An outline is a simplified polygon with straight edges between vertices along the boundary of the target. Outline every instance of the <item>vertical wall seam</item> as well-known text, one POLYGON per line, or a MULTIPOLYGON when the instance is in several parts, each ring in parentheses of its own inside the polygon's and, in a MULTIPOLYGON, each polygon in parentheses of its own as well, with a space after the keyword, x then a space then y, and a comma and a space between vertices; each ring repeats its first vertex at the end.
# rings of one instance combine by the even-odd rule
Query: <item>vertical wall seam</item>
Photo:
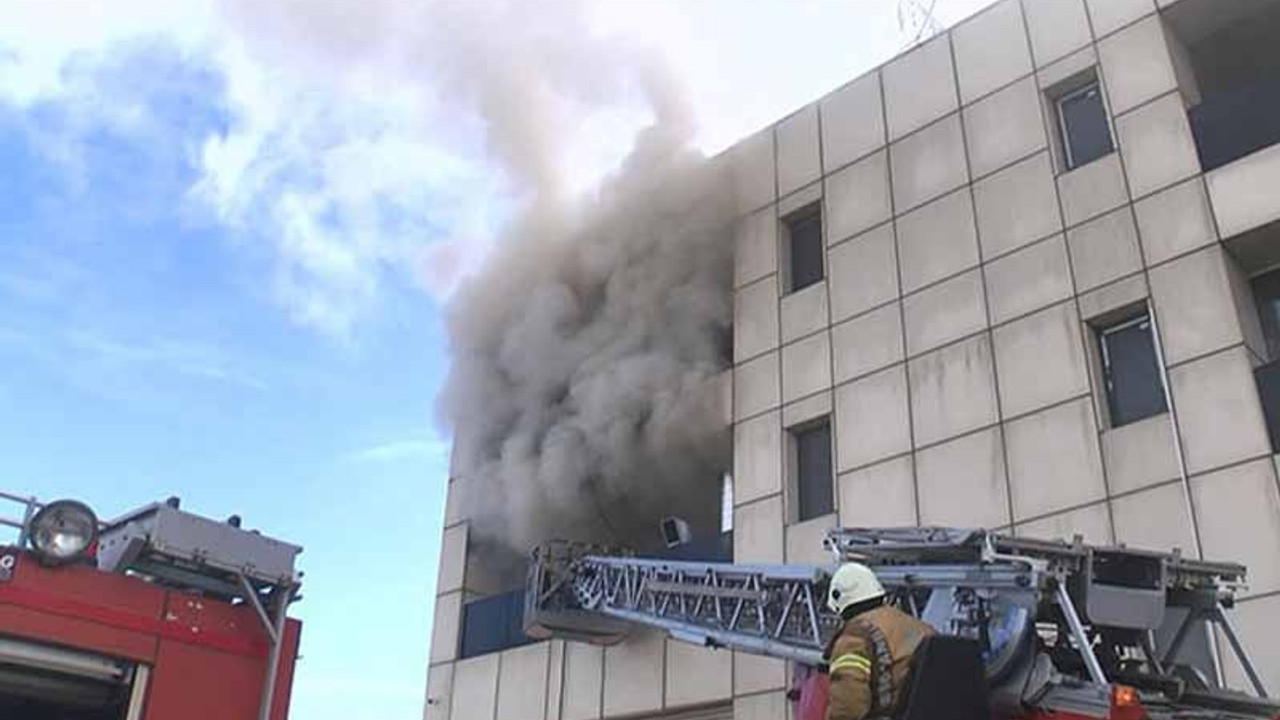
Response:
MULTIPOLYGON (((830 430, 831 486, 832 506, 837 518, 836 522, 839 526, 840 511, 838 438, 839 427, 836 409, 834 356, 835 344, 833 331, 831 289, 835 280, 829 256, 830 248, 828 237, 830 222, 830 205, 828 201, 824 152, 822 102, 818 100, 813 103, 816 125, 821 203, 822 255, 824 275, 824 292, 826 296, 826 318, 823 324, 827 337, 828 351, 827 355, 830 386, 827 391, 830 395, 831 405, 828 415, 828 426, 830 430)), ((784 546, 784 561, 789 560, 784 546)))
POLYGON ((784 276, 790 273, 790 267, 784 269, 782 261, 785 256, 790 266, 790 252, 788 247, 784 255, 782 244, 789 241, 789 234, 784 238, 779 204, 781 199, 779 195, 777 125, 770 127, 770 136, 772 140, 774 185, 773 218, 775 245, 778 257, 776 279, 776 300, 774 309, 778 334, 777 388, 778 392, 777 420, 775 431, 778 435, 780 451, 776 460, 779 466, 779 487, 782 510, 779 520, 781 524, 781 562, 786 560, 786 527, 790 516, 789 509, 794 492, 791 486, 788 457, 790 439, 782 422, 782 415, 784 392, 784 378, 782 330, 782 305, 790 280, 784 276))
MULTIPOLYGON (((899 318, 899 339, 902 351, 902 361, 904 380, 904 400, 906 404, 908 428, 908 439, 915 522, 918 526, 922 522, 921 501, 921 492, 918 475, 914 415, 912 401, 910 365, 908 360, 907 333, 903 280, 897 228, 898 220, 897 206, 893 180, 893 142, 889 142, 889 129, 887 113, 887 102, 882 73, 877 72, 877 81, 881 102, 881 111, 885 134, 885 161, 890 209, 889 229, 892 234, 892 245, 897 286, 895 296, 899 318)), ((947 31, 949 48, 950 44, 949 30, 947 31)))
MULTIPOLYGON (((1120 168, 1126 196, 1126 206, 1134 216, 1135 233, 1138 237, 1138 253, 1143 267, 1142 276, 1148 299, 1147 304, 1152 327, 1153 341, 1169 414, 1171 433, 1183 488, 1184 500, 1197 557, 1204 559, 1203 544, 1199 526, 1199 521, 1187 467, 1187 460, 1178 416, 1177 405, 1166 360, 1166 350, 1159 320, 1159 314, 1142 241, 1142 232, 1136 221, 1132 190, 1119 134, 1111 117, 1111 113, 1105 68, 1099 59, 1096 69, 1096 75, 1104 90, 1102 98, 1114 136, 1118 163, 1120 168)), ((1203 173, 1198 173, 1199 177, 1203 179, 1203 173)))
MULTIPOLYGON (((1143 265, 1143 276, 1147 291, 1149 313, 1153 334, 1153 345, 1157 353, 1157 362, 1165 392, 1176 456, 1182 481, 1183 493, 1196 551, 1198 558, 1204 559, 1203 542, 1200 531, 1198 515, 1188 472, 1186 455, 1168 368, 1165 363, 1165 355, 1156 304, 1142 246, 1140 230, 1136 226, 1135 214, 1135 229, 1139 234, 1139 252, 1143 265)), ((1216 633, 1206 628, 1208 644, 1219 686, 1224 684, 1224 670, 1221 659, 1222 651, 1216 633)), ((1129 208, 1133 209, 1133 195, 1119 134, 1114 122, 1111 124, 1129 208)), ((1106 85, 1105 70, 1099 57, 1096 73, 1105 91, 1106 85)), ((1101 96, 1110 121, 1111 110, 1108 100, 1108 93, 1104 91, 1101 96)), ((1202 168, 1197 174, 1203 179, 1202 168)), ((1108 501, 1108 513, 1112 504, 1108 501)), ((1180 86, 1175 92, 1181 93, 1180 86)), ((1090 26, 1091 36, 1094 29, 1090 26)))
MULTIPOLYGON (((1054 174, 1053 188, 1066 254, 1072 294, 1072 304, 1075 310, 1075 333, 1081 344, 1085 361, 1088 365, 1085 369, 1094 423, 1092 438, 1098 453, 1107 523, 1113 542, 1119 542, 1119 535, 1113 512, 1111 482, 1102 441, 1102 409, 1099 402, 1099 393, 1104 391, 1095 382, 1096 378, 1093 370, 1094 356, 1090 349, 1093 340, 1080 307, 1080 289, 1076 276, 1069 238, 1069 228, 1058 180, 1059 174, 1054 174)), ((1083 49, 1091 50, 1098 60, 1094 71, 1099 83, 1109 130, 1115 140, 1115 151, 1118 161, 1123 162, 1118 143, 1118 134, 1111 119, 1105 84, 1087 3, 1084 3, 1086 21, 1089 30, 1090 40, 1083 49)), ((1041 128, 1049 134, 1058 128, 1057 117, 1053 118, 1052 128, 1046 114, 1048 110, 1044 101, 1044 91, 1037 86, 1038 98, 1037 104, 1041 118, 1041 128)), ((1136 229, 1136 220, 1132 208, 1132 200, 1126 181, 1124 208, 1128 209, 1136 229)), ((1105 217, 1106 213, 1073 226, 1077 228, 1095 219, 1105 217)), ((1056 162, 1051 153, 1050 162, 1056 162)), ((1048 139, 1052 145, 1053 137, 1048 139)), ((1140 238, 1138 244, 1141 253, 1140 238)))
MULTIPOLYGON (((974 194, 974 184, 972 167, 967 138, 968 132, 962 106, 957 112, 957 118, 960 125, 962 150, 964 155, 967 180, 965 187, 970 199, 971 217, 979 260, 978 271, 980 275, 985 327, 977 336, 986 338, 990 352, 992 391, 996 409, 996 422, 1001 443, 1001 453, 1005 488, 1006 518, 1012 528, 1014 521, 1012 483, 1003 404, 1000 392, 1000 378, 992 323, 989 294, 987 288, 986 265, 981 244, 982 236, 977 217, 977 203, 974 194)), ((958 92, 959 87, 958 66, 953 44, 951 44, 953 79, 958 92)), ((1032 65, 1034 70, 1034 58, 1028 34, 1027 39, 1028 54, 1032 54, 1032 65)), ((1019 1, 1019 13, 1022 18, 1022 7, 1019 1)), ((1025 16, 1023 22, 1025 28, 1025 16)))

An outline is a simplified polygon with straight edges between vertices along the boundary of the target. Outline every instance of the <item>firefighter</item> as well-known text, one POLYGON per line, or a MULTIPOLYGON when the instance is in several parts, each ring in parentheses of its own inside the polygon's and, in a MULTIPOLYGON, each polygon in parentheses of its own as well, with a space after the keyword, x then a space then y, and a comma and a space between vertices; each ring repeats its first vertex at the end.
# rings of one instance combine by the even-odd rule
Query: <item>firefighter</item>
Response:
POLYGON ((912 656, 921 641, 934 632, 930 626, 886 603, 886 592, 872 569, 857 563, 845 563, 833 574, 828 591, 828 608, 842 616, 843 626, 824 653, 831 682, 825 720, 860 720, 893 716, 902 699, 912 656))

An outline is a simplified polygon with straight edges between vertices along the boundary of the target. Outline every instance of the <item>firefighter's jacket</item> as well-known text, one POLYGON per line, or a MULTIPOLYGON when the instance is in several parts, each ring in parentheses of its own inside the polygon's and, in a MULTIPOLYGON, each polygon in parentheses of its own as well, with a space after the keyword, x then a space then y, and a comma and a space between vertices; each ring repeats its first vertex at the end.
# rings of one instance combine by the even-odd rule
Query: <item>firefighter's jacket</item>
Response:
POLYGON ((935 631, 930 626, 893 607, 884 605, 860 614, 846 622, 827 650, 826 655, 830 677, 830 692, 826 720, 861 720, 892 716, 906 691, 906 682, 912 656, 921 641, 935 631))

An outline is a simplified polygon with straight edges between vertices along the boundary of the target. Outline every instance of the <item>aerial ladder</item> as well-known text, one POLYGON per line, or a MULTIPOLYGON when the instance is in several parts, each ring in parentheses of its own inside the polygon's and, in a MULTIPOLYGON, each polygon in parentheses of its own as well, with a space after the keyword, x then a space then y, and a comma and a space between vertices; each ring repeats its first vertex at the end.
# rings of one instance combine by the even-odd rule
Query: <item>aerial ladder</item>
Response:
POLYGON ((940 528, 852 529, 832 529, 823 542, 836 561, 832 566, 744 564, 678 561, 640 557, 624 550, 562 542, 547 543, 533 552, 526 589, 524 631, 536 639, 553 637, 602 645, 615 644, 638 628, 656 629, 685 642, 784 659, 804 667, 823 668, 823 650, 840 626, 840 619, 825 607, 826 585, 839 562, 856 561, 872 567, 888 591, 889 601, 947 635, 970 638, 980 649, 990 706, 998 718, 1050 718, 1270 720, 1280 716, 1226 612, 1244 587, 1246 568, 1240 564, 1187 559, 1178 552, 1156 552, 1067 541, 1042 541, 974 529, 940 528), (1234 656, 1253 692, 1227 689, 1219 649, 1234 656))

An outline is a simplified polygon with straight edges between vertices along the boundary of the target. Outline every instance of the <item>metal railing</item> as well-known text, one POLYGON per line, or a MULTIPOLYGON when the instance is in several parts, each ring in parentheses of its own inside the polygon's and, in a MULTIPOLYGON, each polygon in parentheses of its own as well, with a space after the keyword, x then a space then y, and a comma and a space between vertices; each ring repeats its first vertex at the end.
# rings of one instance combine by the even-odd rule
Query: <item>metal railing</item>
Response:
MULTIPOLYGON (((26 547, 28 528, 32 518, 43 505, 34 497, 22 496, 0 491, 0 520, 0 528, 6 528, 11 531, 17 531, 7 535, 15 539, 14 544, 19 547, 26 547)), ((6 535, 0 535, 0 544, 6 539, 6 535)))

